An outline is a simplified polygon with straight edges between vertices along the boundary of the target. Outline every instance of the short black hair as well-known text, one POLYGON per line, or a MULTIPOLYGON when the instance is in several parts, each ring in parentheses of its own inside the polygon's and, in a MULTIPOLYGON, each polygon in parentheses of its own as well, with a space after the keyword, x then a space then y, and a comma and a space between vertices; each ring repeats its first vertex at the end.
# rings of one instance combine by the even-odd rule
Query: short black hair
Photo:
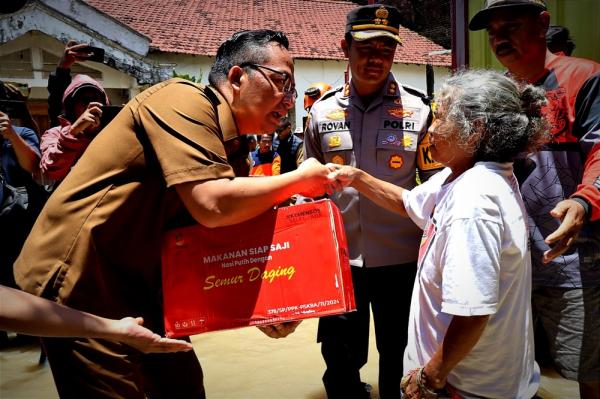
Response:
POLYGON ((248 63, 261 64, 267 61, 266 51, 267 45, 272 42, 286 49, 289 49, 289 40, 283 32, 264 29, 259 30, 244 30, 235 33, 220 46, 217 52, 215 62, 212 67, 208 78, 210 85, 217 86, 227 79, 228 72, 233 66, 248 63))
POLYGON ((350 45, 353 40, 353 38, 350 32, 346 32, 344 36, 344 38, 348 45, 350 45))
POLYGON ((546 36, 546 40, 548 48, 551 52, 555 53, 558 51, 563 51, 567 55, 571 55, 576 46, 573 40, 570 36, 570 32, 568 28, 558 25, 551 25, 548 30, 546 36))

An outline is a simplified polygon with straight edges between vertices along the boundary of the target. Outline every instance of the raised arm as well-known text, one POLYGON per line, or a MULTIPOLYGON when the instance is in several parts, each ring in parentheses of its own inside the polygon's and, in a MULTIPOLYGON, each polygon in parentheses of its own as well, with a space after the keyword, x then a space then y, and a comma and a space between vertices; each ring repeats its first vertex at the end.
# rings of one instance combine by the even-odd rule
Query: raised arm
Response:
MULTIPOLYGON (((40 156, 37 149, 33 147, 34 141, 38 141, 33 131, 28 129, 26 138, 20 136, 13 127, 10 117, 6 114, 0 111, 0 136, 11 142, 15 154, 18 162, 22 169, 23 169, 29 173, 34 174, 38 172, 38 167, 40 156)), ((34 143, 37 147, 37 142, 34 143)))

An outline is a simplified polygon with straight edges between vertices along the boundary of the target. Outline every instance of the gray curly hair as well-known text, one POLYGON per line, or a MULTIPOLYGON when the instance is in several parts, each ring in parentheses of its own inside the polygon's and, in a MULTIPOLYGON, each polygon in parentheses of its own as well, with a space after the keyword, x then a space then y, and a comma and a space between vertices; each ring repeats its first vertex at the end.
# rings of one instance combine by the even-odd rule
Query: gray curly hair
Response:
POLYGON ((545 90, 529 85, 520 85, 512 79, 498 72, 482 70, 470 70, 457 73, 446 81, 436 96, 436 102, 441 108, 446 121, 452 125, 452 129, 440 132, 442 136, 456 134, 460 146, 474 154, 474 161, 510 162, 514 160, 519 153, 537 150, 549 140, 547 123, 540 110, 546 103, 545 90))

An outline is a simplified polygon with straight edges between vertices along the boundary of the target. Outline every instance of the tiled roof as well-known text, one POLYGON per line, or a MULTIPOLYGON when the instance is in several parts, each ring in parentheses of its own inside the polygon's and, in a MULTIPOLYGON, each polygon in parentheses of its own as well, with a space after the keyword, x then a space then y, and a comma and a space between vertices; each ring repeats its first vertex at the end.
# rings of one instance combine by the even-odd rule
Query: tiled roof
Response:
MULTIPOLYGON (((344 56, 339 46, 344 30, 346 13, 357 5, 347 1, 325 0, 118 0, 84 0, 89 4, 151 38, 152 48, 162 52, 211 56, 215 55, 219 44, 238 30, 266 28, 284 31, 290 40, 290 49, 294 58, 315 59, 343 60, 344 56)), ((402 27, 400 34, 403 39, 403 46, 399 46, 395 60, 402 63, 415 64, 426 64, 428 52, 443 50, 441 46, 418 34, 402 27)), ((428 57, 433 65, 450 66, 451 60, 449 55, 428 57)))

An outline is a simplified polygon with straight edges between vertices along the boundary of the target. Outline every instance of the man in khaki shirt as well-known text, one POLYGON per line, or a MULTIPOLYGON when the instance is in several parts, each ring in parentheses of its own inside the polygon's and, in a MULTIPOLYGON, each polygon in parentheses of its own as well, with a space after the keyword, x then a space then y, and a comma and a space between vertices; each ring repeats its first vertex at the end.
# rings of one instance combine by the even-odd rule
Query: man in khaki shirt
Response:
MULTIPOLYGON (((211 227, 237 223, 253 217, 297 193, 307 196, 323 195, 330 183, 327 168, 312 159, 290 174, 259 179, 236 178, 227 158, 228 143, 244 134, 273 131, 282 117, 292 108, 296 97, 293 75, 294 68, 285 35, 280 32, 262 30, 237 33, 221 45, 209 77, 210 85, 206 87, 175 79, 153 86, 133 99, 96 138, 48 202, 36 223, 14 267, 16 280, 23 290, 81 310, 112 318, 134 315, 143 317, 148 328, 163 332, 160 258, 161 236, 165 230, 195 221, 211 227)), ((60 396, 64 398, 205 398, 201 367, 193 352, 146 355, 122 343, 92 339, 43 338, 43 342, 60 396)), ((264 332, 275 337, 287 335, 295 326, 280 325, 264 332)))

